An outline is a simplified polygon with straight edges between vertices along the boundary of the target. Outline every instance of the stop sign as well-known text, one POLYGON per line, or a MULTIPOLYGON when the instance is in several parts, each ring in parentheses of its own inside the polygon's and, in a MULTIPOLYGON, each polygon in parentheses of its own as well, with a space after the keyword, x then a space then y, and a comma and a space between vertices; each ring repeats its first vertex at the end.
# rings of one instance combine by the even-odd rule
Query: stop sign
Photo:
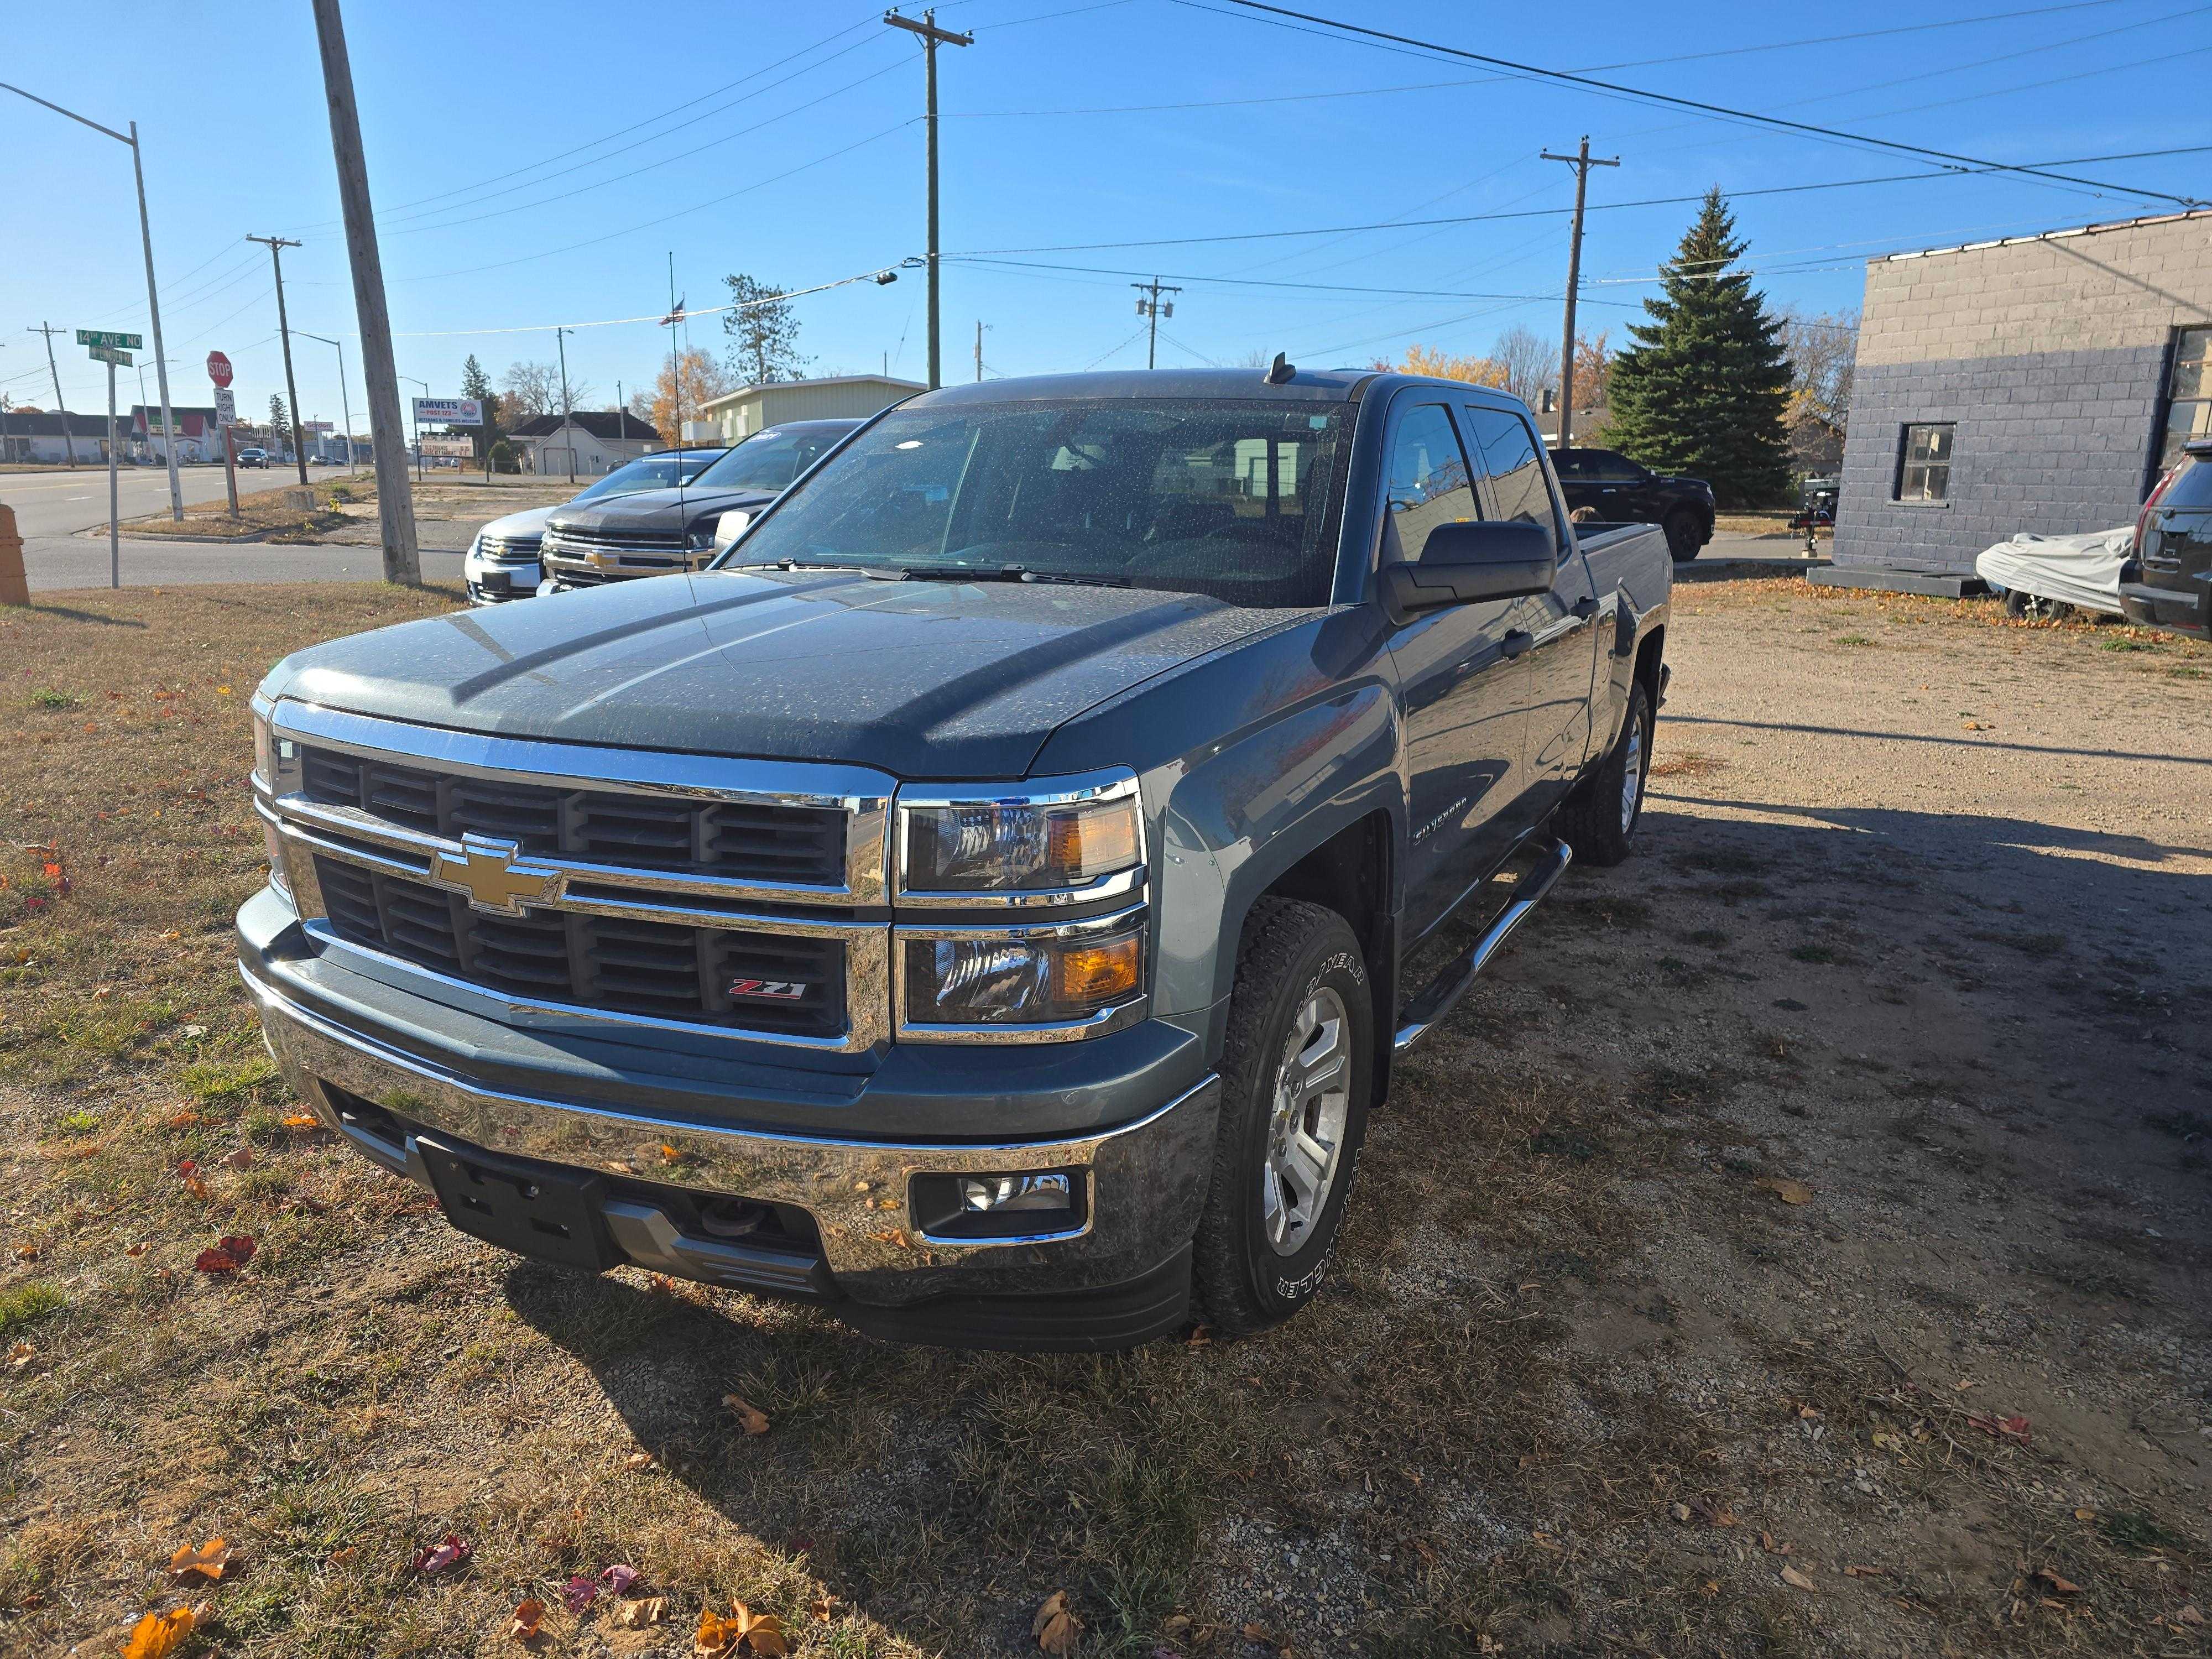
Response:
POLYGON ((207 372, 210 380, 217 387, 227 388, 231 385, 233 379, 233 369, 231 362, 224 353, 216 350, 210 353, 206 361, 207 372))

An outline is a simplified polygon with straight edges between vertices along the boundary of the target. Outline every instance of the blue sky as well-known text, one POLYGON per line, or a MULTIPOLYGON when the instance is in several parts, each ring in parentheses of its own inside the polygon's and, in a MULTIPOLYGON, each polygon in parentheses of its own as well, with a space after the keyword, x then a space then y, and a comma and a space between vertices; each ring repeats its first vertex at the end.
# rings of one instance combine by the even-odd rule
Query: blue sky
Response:
MULTIPOLYGON (((1130 281, 1157 273, 1184 288, 1160 343, 1164 366, 1278 351, 1316 367, 1395 355, 1410 343, 1473 352, 1516 323, 1557 337, 1572 179, 1537 152, 1591 143, 1624 165, 1593 173, 1583 327, 1620 333, 1693 209, 1613 204, 1922 173, 1928 164, 1264 21, 1217 0, 942 0, 939 21, 977 40, 940 55, 945 252, 945 277, 946 378, 972 377, 975 323, 992 374, 1143 364, 1130 281), (1293 237, 1270 233, 1480 214, 1480 222, 1293 237)), ((667 304, 668 261, 694 307, 717 302, 731 270, 799 289, 896 263, 923 247, 921 52, 862 4, 513 7, 353 0, 347 15, 401 372, 448 396, 471 350, 489 368, 555 356, 550 325, 657 315, 667 304)), ((2212 7, 2172 0, 1931 0, 1929 4, 1452 5, 1441 0, 1310 0, 1300 9, 1631 85, 1993 160, 2035 163, 2212 143, 2200 118, 2212 7)), ((312 20, 307 0, 161 7, 12 5, 0 21, 0 76, 143 137, 175 399, 205 402, 204 353, 220 346, 237 362, 241 409, 260 411, 283 382, 266 253, 245 235, 286 234, 286 294, 294 327, 344 339, 357 422, 365 426, 350 292, 312 20)), ((51 404, 36 323, 144 330, 144 295, 126 149, 1 93, 0 393, 51 404)), ((2159 211, 2158 199, 1996 174, 1741 197, 1738 216, 1771 299, 1818 312, 1856 307, 1866 256, 2159 211)), ((811 372, 923 371, 923 283, 914 271, 892 286, 853 285, 798 301, 811 372)), ((583 327, 567 341, 570 371, 605 404, 653 375, 668 335, 651 323, 583 327)), ((2081 163, 2062 170, 2117 185, 2212 198, 2212 154, 2081 163)), ((302 413, 338 416, 335 352, 295 339, 302 413)), ((94 408, 102 384, 79 348, 56 342, 71 407, 94 408)), ((698 319, 690 341, 720 351, 719 319, 698 319)))

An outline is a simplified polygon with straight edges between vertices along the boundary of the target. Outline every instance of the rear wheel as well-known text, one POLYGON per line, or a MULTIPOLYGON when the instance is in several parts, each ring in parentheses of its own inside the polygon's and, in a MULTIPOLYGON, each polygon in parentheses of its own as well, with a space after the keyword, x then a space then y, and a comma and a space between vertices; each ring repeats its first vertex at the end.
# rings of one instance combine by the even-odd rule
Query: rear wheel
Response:
POLYGON ((1703 528, 1695 514, 1686 509, 1679 509, 1667 515, 1662 526, 1672 558, 1678 562, 1694 560, 1701 550, 1704 540, 1703 528))
POLYGON ((1619 738, 1596 769, 1558 811, 1554 827, 1579 861, 1608 867, 1627 858, 1643 806, 1650 764, 1655 714, 1643 680, 1632 682, 1629 711, 1619 738))
POLYGON ((1205 1321, 1224 1337, 1249 1334, 1286 1320, 1316 1293, 1333 1255, 1356 1170, 1371 1089, 1376 1036, 1368 972, 1358 942, 1342 917, 1316 903, 1268 898, 1256 903, 1243 933, 1222 1066, 1223 1097, 1211 1189, 1195 1241, 1195 1287, 1205 1321))

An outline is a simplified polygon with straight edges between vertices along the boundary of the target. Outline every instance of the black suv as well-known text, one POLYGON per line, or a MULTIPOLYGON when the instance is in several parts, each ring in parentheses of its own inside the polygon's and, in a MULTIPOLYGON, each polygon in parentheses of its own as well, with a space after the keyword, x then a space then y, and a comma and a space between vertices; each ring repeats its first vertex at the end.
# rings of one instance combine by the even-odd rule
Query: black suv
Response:
POLYGON ((1571 513, 1589 507, 1601 522, 1648 522, 1663 527, 1673 558, 1678 562, 1694 559, 1714 533, 1715 499, 1711 484, 1701 479, 1657 475, 1616 452, 1597 448, 1553 449, 1550 453, 1571 513))
POLYGON ((2121 605, 2130 621, 2212 640, 2212 436, 2189 441, 2179 464, 2164 476, 2146 502, 2137 523, 2134 556, 2121 568, 2121 605))

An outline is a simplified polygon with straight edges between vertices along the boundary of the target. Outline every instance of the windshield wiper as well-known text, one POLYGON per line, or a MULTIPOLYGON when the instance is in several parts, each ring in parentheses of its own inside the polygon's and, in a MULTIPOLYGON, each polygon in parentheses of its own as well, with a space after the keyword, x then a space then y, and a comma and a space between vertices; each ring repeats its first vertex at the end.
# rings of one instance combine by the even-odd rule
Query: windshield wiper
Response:
POLYGON ((1020 564, 1006 564, 994 568, 929 565, 902 566, 872 574, 886 580, 1014 582, 1032 584, 1074 585, 1124 587, 1130 586, 1126 578, 1054 571, 1036 571, 1020 564))

